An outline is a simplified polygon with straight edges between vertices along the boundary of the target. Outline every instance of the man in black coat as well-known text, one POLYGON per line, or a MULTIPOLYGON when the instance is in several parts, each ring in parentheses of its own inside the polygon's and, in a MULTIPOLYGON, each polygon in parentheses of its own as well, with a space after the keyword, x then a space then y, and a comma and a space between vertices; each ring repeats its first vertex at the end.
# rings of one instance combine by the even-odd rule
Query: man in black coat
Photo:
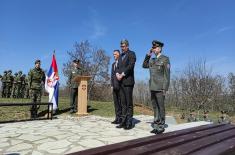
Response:
POLYGON ((115 50, 114 49, 113 54, 115 61, 112 65, 111 76, 111 85, 113 92, 113 96, 115 112, 115 120, 111 123, 113 124, 117 124, 121 123, 121 114, 122 112, 121 107, 120 90, 120 84, 116 76, 116 75, 118 68, 118 60, 120 55, 120 51, 119 50, 115 50))
POLYGON ((122 113, 122 122, 116 127, 119 128, 123 128, 127 130, 132 129, 133 127, 132 119, 133 117, 133 90, 135 82, 134 77, 134 68, 136 60, 136 56, 134 51, 129 50, 129 44, 128 40, 122 40, 121 42, 121 46, 122 52, 121 56, 118 61, 118 70, 116 74, 117 79, 120 81, 120 93, 121 97, 122 113))

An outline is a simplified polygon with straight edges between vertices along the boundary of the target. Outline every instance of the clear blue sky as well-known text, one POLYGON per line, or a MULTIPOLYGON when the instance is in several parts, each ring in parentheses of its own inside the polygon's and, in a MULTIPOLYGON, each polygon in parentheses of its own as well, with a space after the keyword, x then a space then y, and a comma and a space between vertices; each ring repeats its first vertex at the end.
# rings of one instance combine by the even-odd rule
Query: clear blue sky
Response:
POLYGON ((220 74, 225 76, 230 72, 234 72, 235 60, 235 0, 229 0, 144 0, 120 0, 116 1, 112 0, 0 0, 0 74, 6 69, 12 69, 14 72, 22 69, 25 74, 34 66, 34 59, 42 59, 42 68, 48 70, 50 65, 53 51, 55 48, 62 84, 66 81, 62 74, 62 64, 68 60, 67 51, 73 49, 73 45, 75 41, 89 40, 92 44, 104 48, 111 57, 113 49, 119 48, 119 43, 121 39, 126 38, 130 41, 130 49, 135 51, 137 56, 136 71, 136 79, 147 79, 149 75, 147 70, 142 69, 141 65, 145 55, 151 46, 151 40, 156 39, 165 42, 164 54, 169 56, 171 61, 172 71, 174 73, 180 72, 190 60, 197 58, 206 58, 208 65, 212 66, 215 74, 220 74))

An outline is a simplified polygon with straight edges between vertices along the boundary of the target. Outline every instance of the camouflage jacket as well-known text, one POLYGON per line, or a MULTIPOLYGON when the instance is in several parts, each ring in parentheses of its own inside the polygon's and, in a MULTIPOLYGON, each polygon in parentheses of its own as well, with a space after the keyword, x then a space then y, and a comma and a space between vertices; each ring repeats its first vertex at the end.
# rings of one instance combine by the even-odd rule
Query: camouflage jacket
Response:
POLYGON ((15 84, 13 85, 17 84, 17 76, 14 76, 13 84, 15 84))
POLYGON ((11 74, 7 74, 6 78, 6 82, 7 84, 8 85, 12 86, 14 79, 14 78, 11 74))
POLYGON ((3 74, 1 81, 3 82, 1 83, 6 83, 7 77, 6 73, 4 76, 3 74))
POLYGON ((28 85, 28 81, 27 77, 22 77, 22 85, 28 85))
POLYGON ((39 69, 33 68, 35 69, 31 69, 28 74, 28 84, 30 89, 39 90, 43 89, 42 88, 42 82, 45 83, 45 75, 44 71, 40 68, 39 69))
POLYGON ((22 76, 20 75, 19 74, 16 78, 16 80, 17 84, 21 85, 22 83, 22 76))
POLYGON ((78 88, 79 83, 76 81, 74 81, 74 78, 79 75, 82 75, 83 73, 83 69, 79 67, 80 68, 72 68, 69 74, 68 80, 68 84, 70 88, 78 88))

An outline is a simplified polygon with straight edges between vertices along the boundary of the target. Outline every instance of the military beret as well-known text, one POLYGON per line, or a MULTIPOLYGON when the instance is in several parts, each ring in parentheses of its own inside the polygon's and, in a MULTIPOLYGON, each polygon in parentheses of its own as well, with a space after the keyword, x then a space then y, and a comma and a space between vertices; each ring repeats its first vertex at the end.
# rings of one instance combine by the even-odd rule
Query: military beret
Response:
POLYGON ((74 61, 73 59, 73 63, 79 63, 81 61, 79 59, 75 59, 74 61))
POLYGON ((22 71, 19 71, 19 74, 22 74, 22 71))
POLYGON ((121 40, 120 44, 127 44, 125 45, 129 46, 129 43, 127 39, 122 39, 124 40, 121 40))
POLYGON ((12 73, 12 70, 9 70, 7 71, 12 73))
POLYGON ((40 63, 42 62, 38 59, 36 61, 35 59, 35 64, 40 63))
POLYGON ((163 47, 164 45, 165 44, 157 40, 153 40, 152 43, 152 45, 153 47, 158 46, 163 47))
POLYGON ((17 71, 14 75, 18 75, 17 71))
POLYGON ((4 73, 7 73, 7 71, 4 71, 4 73))

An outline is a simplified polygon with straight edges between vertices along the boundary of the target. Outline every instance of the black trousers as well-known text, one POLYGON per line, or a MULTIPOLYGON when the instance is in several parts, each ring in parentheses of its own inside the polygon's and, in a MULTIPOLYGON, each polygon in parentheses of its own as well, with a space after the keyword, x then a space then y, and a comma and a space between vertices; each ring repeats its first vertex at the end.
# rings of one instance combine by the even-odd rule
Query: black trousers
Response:
POLYGON ((120 88, 121 106, 122 110, 121 119, 122 117, 122 123, 125 123, 127 125, 132 125, 133 111, 133 86, 127 86, 121 85, 120 88))
POLYGON ((71 88, 70 91, 70 109, 74 111, 77 111, 77 102, 78 98, 77 100, 78 96, 78 88, 71 88))
POLYGON ((115 114, 117 120, 120 120, 121 118, 122 110, 121 101, 120 94, 120 90, 117 90, 113 89, 113 98, 114 102, 115 114))
POLYGON ((153 108, 154 114, 154 122, 156 122, 158 124, 164 125, 165 123, 165 107, 164 103, 165 97, 162 91, 151 91, 151 100, 153 108))

